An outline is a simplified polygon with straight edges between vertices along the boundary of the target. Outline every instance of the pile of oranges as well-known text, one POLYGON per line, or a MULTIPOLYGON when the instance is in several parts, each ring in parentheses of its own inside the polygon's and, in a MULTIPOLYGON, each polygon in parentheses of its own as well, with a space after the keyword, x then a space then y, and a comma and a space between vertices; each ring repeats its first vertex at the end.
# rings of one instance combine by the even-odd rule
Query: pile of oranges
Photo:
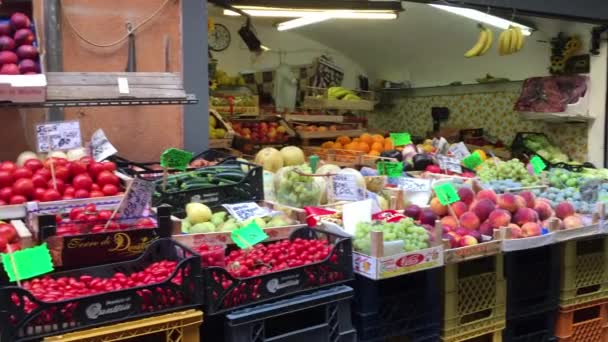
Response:
POLYGON ((360 137, 352 139, 347 136, 341 136, 336 139, 336 141, 326 141, 321 146, 322 148, 355 151, 363 152, 370 155, 376 156, 380 156, 381 152, 394 149, 393 141, 389 138, 386 138, 379 134, 375 134, 363 133, 360 137))

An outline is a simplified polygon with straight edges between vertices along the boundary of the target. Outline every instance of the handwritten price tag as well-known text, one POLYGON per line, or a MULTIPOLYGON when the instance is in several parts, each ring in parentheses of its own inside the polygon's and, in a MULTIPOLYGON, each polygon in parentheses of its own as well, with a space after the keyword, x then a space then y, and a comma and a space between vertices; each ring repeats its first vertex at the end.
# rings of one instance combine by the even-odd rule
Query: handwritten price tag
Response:
POLYGON ((363 200, 365 196, 364 189, 358 186, 355 175, 347 174, 339 174, 332 177, 332 185, 333 189, 334 199, 338 201, 356 201, 363 200))
POLYGON ((456 158, 460 160, 462 160, 471 154, 467 147, 466 146, 463 142, 459 142, 459 143, 451 145, 447 152, 450 152, 456 158))
POLYGON ((438 185, 433 188, 441 204, 446 205, 456 202, 460 200, 460 198, 454 187, 451 183, 443 183, 445 184, 438 185))
POLYGON ((462 172, 462 168, 458 159, 453 158, 441 155, 438 155, 437 158, 441 169, 443 170, 452 171, 452 172, 461 174, 462 172))
POLYGON ((102 129, 98 129, 92 136, 91 141, 89 146, 91 151, 91 155, 95 161, 100 162, 117 153, 117 149, 110 143, 102 129))
POLYGON ((409 133, 390 133, 390 137, 393 142, 394 146, 404 146, 410 144, 411 144, 411 137, 409 133))
POLYGON ((149 205, 151 201, 152 195, 155 189, 155 183, 138 178, 134 178, 129 191, 125 194, 126 198, 124 200, 122 205, 119 210, 121 217, 130 218, 138 217, 142 216, 144 211, 149 205))
POLYGON ((399 179, 399 186, 404 190, 410 192, 427 192, 431 190, 431 179, 422 179, 407 177, 409 178, 403 177, 399 179))
POLYGON ((64 121, 62 122, 55 122, 36 125, 36 130, 37 146, 38 152, 47 152, 61 150, 68 150, 78 148, 82 146, 82 139, 79 121, 64 121))
POLYGON ((545 168, 546 170, 546 165, 542 159, 537 155, 536 155, 530 159, 530 163, 532 164, 534 171, 536 174, 540 174, 545 168))
POLYGON ((400 177, 402 176, 404 167, 403 162, 392 162, 380 161, 379 163, 378 161, 377 169, 379 173, 379 175, 385 175, 392 178, 400 177))
POLYGON ((161 156, 161 166, 164 168, 174 168, 180 170, 186 170, 188 164, 194 155, 190 152, 189 152, 174 148, 170 148, 163 152, 161 156))
POLYGON ((50 252, 46 243, 43 243, 42 245, 35 247, 25 249, 12 253, 12 260, 10 254, 2 254, 2 260, 4 269, 9 277, 10 281, 22 280, 30 278, 50 272, 54 270, 51 257, 50 252))
POLYGON ((264 207, 260 207, 257 203, 253 202, 244 202, 246 203, 230 204, 223 204, 222 206, 228 211, 230 215, 234 217, 237 221, 242 222, 252 218, 262 217, 272 215, 273 212, 268 208, 264 207))
POLYGON ((248 248, 258 243, 263 241, 269 237, 254 221, 250 224, 242 228, 238 229, 232 231, 231 236, 232 240, 236 243, 239 248, 243 249, 248 248))

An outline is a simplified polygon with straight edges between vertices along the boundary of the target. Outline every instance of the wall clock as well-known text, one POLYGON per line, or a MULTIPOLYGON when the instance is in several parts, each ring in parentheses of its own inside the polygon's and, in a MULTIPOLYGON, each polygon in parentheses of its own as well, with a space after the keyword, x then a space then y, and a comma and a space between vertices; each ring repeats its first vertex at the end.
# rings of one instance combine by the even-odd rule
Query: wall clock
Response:
POLYGON ((229 47, 231 40, 231 36, 229 31, 227 27, 221 24, 216 23, 212 32, 209 33, 208 38, 208 44, 210 49, 217 52, 225 50, 229 47))

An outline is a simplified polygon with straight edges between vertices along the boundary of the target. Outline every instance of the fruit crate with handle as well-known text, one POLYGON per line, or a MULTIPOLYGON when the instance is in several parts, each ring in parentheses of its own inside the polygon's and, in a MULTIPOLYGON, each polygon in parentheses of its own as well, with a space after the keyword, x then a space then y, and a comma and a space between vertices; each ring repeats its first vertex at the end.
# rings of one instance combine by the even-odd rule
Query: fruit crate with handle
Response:
POLYGON ((349 237, 305 227, 294 231, 290 237, 291 242, 298 238, 307 240, 318 239, 327 241, 332 246, 329 254, 324 260, 310 264, 245 278, 235 277, 222 267, 207 267, 203 268, 204 280, 204 289, 205 313, 212 315, 233 310, 299 293, 308 292, 315 289, 324 288, 353 280, 352 242, 349 237))
POLYGON ((221 115, 216 111, 210 108, 209 112, 210 124, 209 129, 210 133, 209 140, 209 147, 216 149, 222 148, 223 149, 227 149, 231 148, 235 132, 229 122, 225 121, 221 115), (217 129, 222 129, 224 134, 217 135, 217 132, 222 132, 217 129), (215 121, 215 124, 212 132, 212 121, 215 121))
POLYGON ((435 336, 435 341, 439 339, 441 324, 440 291, 439 282, 442 269, 432 269, 424 271, 383 280, 373 280, 356 274, 353 286, 355 292, 353 312, 354 323, 357 329, 359 342, 379 342, 384 341, 388 338, 409 338, 409 340, 417 341, 435 336))
POLYGON ((341 285, 299 296, 232 312, 226 315, 225 332, 225 342, 255 341, 260 342, 322 341, 335 342, 357 342, 357 333, 351 323, 351 300, 353 296, 353 289, 347 286, 341 285))
POLYGON ((506 309, 506 288, 503 265, 503 254, 465 261, 460 263, 446 265, 443 282, 443 318, 442 337, 444 341, 461 341, 494 331, 503 329, 505 325, 506 309))
POLYGON ((200 342, 199 327, 203 320, 203 312, 191 309, 183 311, 136 320, 131 320, 107 326, 89 329, 48 337, 43 340, 45 342, 84 342, 130 340, 135 339, 140 340, 144 340, 154 339, 155 341, 178 342, 200 342))
POLYGON ((555 341, 555 319, 557 311, 557 305, 549 310, 537 312, 515 318, 509 318, 506 323, 506 327, 503 331, 503 342, 546 342, 555 341))
POLYGON ((145 253, 136 260, 54 273, 22 282, 22 287, 11 284, 0 288, 0 319, 3 323, 0 340, 11 341, 27 341, 88 328, 112 324, 130 319, 142 318, 182 310, 196 308, 202 304, 201 298, 200 257, 181 245, 170 239, 159 239, 149 246, 145 253), (70 290, 75 297, 62 298, 70 290), (168 274, 163 280, 158 278, 168 274))
POLYGON ((560 244, 560 293, 559 298, 561 306, 566 306, 604 298, 608 295, 608 237, 596 237, 580 240, 568 241, 560 244))
POLYGON ((588 302, 561 307, 560 308, 557 315, 555 334, 558 342, 582 342, 593 341, 604 342, 608 341, 608 299, 601 299, 588 302))

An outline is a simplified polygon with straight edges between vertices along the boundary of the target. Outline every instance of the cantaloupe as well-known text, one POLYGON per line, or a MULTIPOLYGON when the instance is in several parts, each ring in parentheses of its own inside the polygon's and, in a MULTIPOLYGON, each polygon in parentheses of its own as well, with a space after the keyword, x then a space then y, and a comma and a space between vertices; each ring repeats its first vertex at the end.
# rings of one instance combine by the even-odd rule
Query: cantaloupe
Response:
POLYGON ((280 152, 282 156, 284 165, 287 166, 300 165, 305 163, 306 159, 303 151, 299 148, 295 146, 287 146, 282 148, 280 152))
POLYGON ((280 168, 284 166, 284 163, 282 155, 277 149, 271 147, 267 147, 259 151, 256 155, 254 162, 255 163, 262 166, 264 170, 272 172, 277 172, 280 168))

